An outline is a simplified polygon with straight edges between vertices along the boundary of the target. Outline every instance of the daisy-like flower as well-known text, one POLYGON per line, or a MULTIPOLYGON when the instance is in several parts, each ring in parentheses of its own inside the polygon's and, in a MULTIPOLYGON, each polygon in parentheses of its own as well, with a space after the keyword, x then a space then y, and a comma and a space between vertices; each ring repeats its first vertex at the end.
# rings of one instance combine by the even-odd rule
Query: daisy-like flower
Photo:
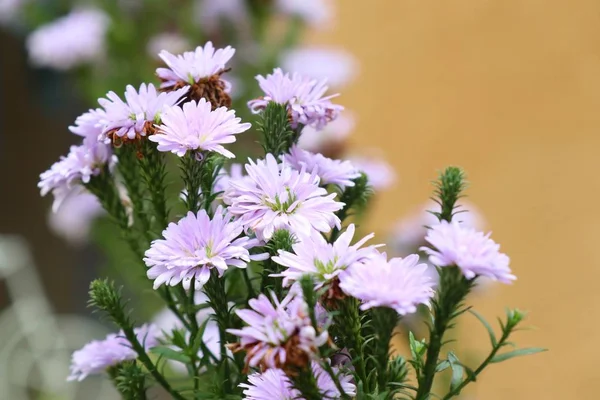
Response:
POLYGON ((304 76, 319 80, 327 79, 328 84, 334 87, 338 88, 347 84, 356 76, 358 68, 356 59, 349 53, 343 49, 335 48, 308 47, 304 48, 294 49, 283 54, 281 64, 283 69, 289 71, 295 71, 304 76))
POLYGON ((248 176, 230 181, 229 187, 224 196, 224 201, 230 205, 229 211, 242 222, 246 229, 255 232, 258 239, 268 241, 276 230, 285 229, 308 237, 312 228, 322 232, 327 232, 334 226, 340 227, 340 220, 334 213, 341 209, 344 203, 334 201, 335 193, 330 194, 323 188, 319 187, 319 177, 314 173, 310 174, 305 172, 304 168, 299 172, 282 163, 278 163, 272 154, 267 154, 266 159, 255 162, 250 160, 246 167, 248 176))
POLYGON ((349 161, 336 160, 328 158, 318 153, 312 153, 302 149, 297 146, 293 146, 288 153, 283 156, 287 164, 298 170, 302 170, 302 168, 309 172, 314 172, 319 176, 321 185, 333 184, 339 186, 342 191, 349 186, 351 187, 355 185, 353 179, 360 177, 360 171, 349 161))
POLYGON ((105 166, 113 163, 111 149, 107 146, 91 138, 86 138, 81 146, 71 146, 69 153, 51 166, 51 168, 40 175, 40 181, 38 184, 42 197, 51 191, 54 196, 53 211, 57 210, 61 203, 70 193, 74 189, 83 183, 88 183, 92 176, 99 175, 105 166))
POLYGON ((97 108, 99 109, 92 109, 77 117, 73 126, 69 126, 69 130, 73 133, 93 141, 98 141, 103 129, 103 124, 106 119, 106 114, 103 109, 97 108))
POLYGON ((317 130, 311 126, 307 126, 303 129, 298 142, 299 147, 308 151, 321 153, 330 157, 339 157, 343 152, 345 147, 344 143, 355 127, 355 118, 347 110, 338 116, 339 117, 328 124, 321 130, 317 130))
POLYGON ((105 114, 102 121, 103 129, 99 139, 104 142, 119 146, 124 142, 136 140, 155 133, 155 124, 160 123, 162 112, 178 103, 183 95, 187 92, 187 87, 168 93, 158 93, 153 84, 142 83, 138 92, 133 86, 127 85, 125 93, 125 102, 113 90, 107 94, 107 98, 102 98, 97 101, 104 108, 105 114))
MULTIPOLYGON (((247 385, 246 383, 238 385, 246 390, 243 391, 246 400, 300 400, 304 399, 299 391, 293 388, 292 384, 283 370, 273 368, 261 373, 256 373, 249 376, 247 385)), ((316 379, 316 383, 323 398, 330 399, 338 398, 341 394, 333 381, 327 372, 317 363, 313 361, 312 366, 313 373, 316 379)), ((337 375, 342 388, 347 395, 354 396, 356 393, 356 387, 351 381, 352 377, 345 374, 339 374, 338 368, 332 367, 333 372, 337 375)))
POLYGON ((468 280, 478 276, 482 276, 505 283, 510 283, 517 278, 511 272, 509 265, 510 260, 507 255, 499 252, 500 246, 490 238, 491 233, 485 234, 474 229, 463 225, 456 221, 450 223, 444 221, 430 228, 425 239, 433 248, 422 246, 421 250, 428 254, 431 263, 439 267, 457 266, 468 280))
POLYGON ((159 151, 170 151, 181 157, 189 151, 213 151, 229 158, 236 157, 233 153, 223 147, 223 144, 228 144, 237 141, 234 135, 244 132, 251 127, 251 123, 240 123, 241 119, 235 116, 235 111, 222 107, 213 110, 212 105, 203 98, 196 102, 192 100, 181 107, 176 106, 170 108, 161 115, 162 125, 160 125, 156 134, 149 137, 149 140, 157 142, 159 151))
POLYGON ((385 161, 379 158, 367 157, 360 156, 358 157, 350 157, 350 160, 355 167, 366 174, 370 185, 376 190, 384 190, 392 186, 396 179, 396 175, 392 167, 385 161))
POLYGON ((153 241, 150 249, 146 251, 144 260, 149 269, 147 273, 148 278, 154 280, 154 289, 164 284, 175 286, 182 282, 185 289, 189 289, 193 279, 195 283, 195 289, 199 291, 209 279, 211 274, 211 269, 216 269, 220 277, 230 267, 245 268, 250 259, 249 249, 255 246, 258 242, 246 236, 239 237, 243 230, 243 226, 238 222, 232 222, 229 214, 224 212, 223 207, 218 207, 212 220, 204 209, 195 214, 190 212, 177 223, 171 223, 163 232, 164 239, 160 239, 153 241))
POLYGON ((74 10, 69 14, 37 29, 27 39, 27 48, 31 62, 36 66, 52 68, 65 71, 80 65, 97 61, 103 56, 105 48, 105 36, 109 23, 109 17, 101 10, 89 8, 74 10))
POLYGON ((340 287, 345 293, 362 301, 361 309, 367 309, 375 307, 386 307, 394 309, 401 315, 415 312, 419 304, 428 304, 434 293, 433 287, 434 283, 427 271, 427 264, 419 264, 419 255, 411 255, 405 258, 393 258, 388 261, 385 253, 381 253, 360 264, 356 264, 345 271, 340 276, 340 287))
POLYGON ((204 47, 198 46, 195 51, 185 52, 179 55, 172 54, 164 50, 159 53, 159 57, 164 61, 168 68, 158 68, 155 72, 162 82, 160 86, 162 90, 169 91, 185 88, 189 89, 187 95, 190 100, 199 100, 203 97, 210 102, 214 108, 222 106, 231 107, 231 99, 229 95, 230 84, 221 78, 222 74, 227 71, 226 64, 234 55, 235 49, 229 46, 223 49, 215 49, 213 45, 209 40, 204 47))
POLYGON ((263 97, 249 101, 248 106, 252 112, 258 113, 265 109, 269 102, 274 102, 287 106, 291 117, 291 124, 294 129, 300 124, 313 126, 317 129, 321 129, 329 122, 336 118, 343 107, 332 103, 331 99, 337 96, 337 94, 325 96, 328 87, 325 80, 318 81, 311 78, 304 77, 297 73, 289 74, 284 74, 280 68, 276 68, 273 73, 266 76, 258 75, 256 79, 264 93, 263 97))
MULTIPOLYGON (((75 380, 80 381, 84 379, 89 375, 102 373, 108 368, 127 360, 133 360, 137 358, 137 354, 132 348, 130 343, 124 336, 122 332, 115 334, 110 334, 103 340, 95 340, 87 344, 81 349, 74 352, 71 359, 70 374, 67 380, 71 381, 75 380)), ((150 349, 158 345, 158 339, 160 332, 155 326, 146 324, 134 330, 138 341, 143 345, 145 349, 150 349)))
POLYGON ((233 351, 246 351, 246 364, 251 367, 260 367, 264 369, 273 368, 303 367, 308 365, 317 348, 326 343, 328 338, 327 331, 317 334, 311 323, 306 304, 297 291, 292 291, 280 303, 271 292, 273 303, 264 294, 260 294, 258 298, 248 301, 251 309, 236 310, 237 315, 249 326, 239 329, 228 329, 229 333, 240 337, 240 341, 230 346, 233 351))
POLYGON ((319 287, 331 281, 348 268, 357 263, 361 263, 376 255, 376 248, 383 245, 362 247, 367 241, 374 237, 373 233, 366 236, 353 245, 350 245, 355 233, 355 225, 351 223, 332 245, 326 241, 322 234, 313 230, 310 236, 302 237, 292 246, 293 252, 279 250, 279 255, 272 257, 273 261, 287 268, 279 274, 271 275, 278 277, 283 277, 283 284, 287 286, 292 282, 299 280, 303 275, 311 275, 319 287))
POLYGON ((104 210, 97 197, 90 193, 84 192, 72 191, 66 198, 55 212, 49 212, 48 217, 48 222, 49 226, 53 232, 67 240, 70 244, 79 245, 87 241, 92 223, 95 219, 104 214, 104 210))

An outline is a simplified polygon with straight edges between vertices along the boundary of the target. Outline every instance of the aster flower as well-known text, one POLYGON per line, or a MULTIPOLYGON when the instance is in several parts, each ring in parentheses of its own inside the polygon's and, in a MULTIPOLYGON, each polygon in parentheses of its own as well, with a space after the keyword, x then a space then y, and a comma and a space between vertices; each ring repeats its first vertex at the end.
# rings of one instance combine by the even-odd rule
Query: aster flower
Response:
POLYGON ((320 286, 331 281, 346 269, 357 263, 361 263, 377 253, 375 249, 381 245, 362 247, 367 241, 374 237, 372 233, 366 236, 353 245, 350 245, 355 233, 355 224, 350 224, 345 232, 341 234, 333 244, 328 243, 320 232, 312 231, 310 236, 302 237, 292 246, 293 252, 279 250, 279 255, 272 257, 273 261, 287 268, 279 274, 271 275, 278 277, 283 277, 283 284, 287 286, 291 282, 299 280, 303 275, 311 275, 320 286))
POLYGON ((355 118, 349 112, 345 111, 327 125, 321 130, 317 130, 311 126, 305 126, 302 131, 298 143, 299 147, 308 151, 321 153, 331 157, 337 157, 343 152, 344 146, 344 142, 353 130, 355 126, 355 118))
POLYGON ((330 100, 338 94, 324 96, 328 88, 325 80, 318 81, 295 73, 291 75, 283 72, 280 68, 276 68, 273 73, 266 76, 258 75, 256 79, 264 93, 263 97, 248 102, 248 106, 252 112, 258 113, 264 109, 270 101, 287 106, 291 117, 291 124, 294 129, 300 124, 313 126, 317 129, 321 129, 329 122, 335 119, 343 108, 342 106, 333 104, 330 100))
POLYGON ((221 25, 221 23, 228 23, 232 27, 236 29, 242 27, 246 29, 249 27, 249 16, 246 2, 243 0, 205 0, 196 3, 196 16, 201 26, 209 31, 216 31, 221 25))
MULTIPOLYGON (((75 380, 80 381, 84 379, 89 375, 101 373, 110 367, 115 366, 124 361, 137 359, 137 353, 133 350, 129 341, 125 337, 121 331, 119 334, 110 334, 103 340, 95 340, 87 344, 81 349, 74 352, 71 359, 70 374, 67 380, 71 381, 75 380)), ((134 330, 138 340, 146 350, 158 345, 159 330, 153 325, 146 324, 134 330)))
POLYGON ((281 61, 281 65, 284 70, 291 71, 295 71, 302 75, 318 80, 327 79, 328 84, 338 88, 347 84, 356 76, 358 68, 356 59, 349 53, 343 49, 335 48, 313 47, 305 47, 291 50, 283 54, 281 61))
POLYGON ((142 83, 138 92, 132 85, 127 85, 124 102, 115 92, 109 92, 106 97, 98 100, 105 111, 103 122, 103 129, 99 139, 107 143, 111 142, 117 146, 123 142, 135 140, 155 133, 155 123, 160 123, 162 113, 168 107, 174 106, 188 90, 184 88, 168 93, 158 93, 153 84, 142 83))
POLYGON ((101 10, 90 8, 74 10, 69 14, 37 29, 27 39, 26 44, 31 62, 36 66, 53 68, 60 70, 68 70, 80 65, 99 60, 104 54, 106 30, 109 24, 109 17, 101 10))
POLYGON ((185 88, 189 88, 188 97, 192 100, 199 100, 205 97, 215 108, 220 106, 231 107, 231 99, 229 95, 230 87, 229 83, 221 78, 222 74, 227 71, 226 64, 233 56, 236 51, 231 46, 221 49, 215 49, 213 45, 209 40, 204 47, 198 46, 195 51, 185 52, 179 55, 175 55, 164 50, 159 53, 159 57, 164 61, 168 68, 158 68, 155 72, 162 82, 160 86, 162 90, 169 91, 185 88))
POLYGON ((394 309, 401 315, 415 312, 418 304, 428 304, 434 293, 433 288, 433 282, 427 272, 427 264, 419 264, 419 255, 411 255, 405 258, 393 258, 388 261, 385 253, 381 253, 360 264, 355 264, 340 275, 340 287, 345 293, 362 301, 361 309, 367 309, 375 307, 386 307, 394 309))
POLYGON ((303 367, 307 365, 317 348, 324 344, 327 340, 328 336, 326 331, 317 335, 311 323, 306 304, 296 291, 292 291, 280 303, 271 292, 272 302, 264 294, 260 294, 258 298, 248 301, 251 309, 236 310, 236 314, 249 326, 239 329, 227 329, 229 333, 240 337, 240 342, 230 346, 234 351, 244 350, 246 354, 246 362, 249 367, 274 368, 281 368, 285 370, 288 366, 303 367))
POLYGON ((231 221, 231 216, 223 211, 223 207, 218 207, 212 220, 204 209, 195 214, 190 212, 177 223, 171 223, 163 232, 164 239, 160 239, 153 241, 150 249, 146 251, 144 260, 149 269, 147 273, 148 278, 153 280, 155 289, 164 283, 171 286, 175 286, 182 282, 185 289, 189 289, 192 281, 195 280, 195 289, 199 291, 209 279, 213 268, 217 270, 220 276, 231 266, 239 268, 245 268, 250 259, 248 250, 257 244, 257 240, 252 240, 248 237, 239 237, 243 231, 243 227, 240 223, 231 221))
POLYGON ((61 203, 71 191, 81 185, 89 182, 92 176, 96 176, 100 174, 105 166, 113 163, 111 149, 107 146, 92 139, 86 138, 81 146, 71 146, 69 153, 51 166, 51 168, 40 175, 40 181, 38 184, 42 197, 51 191, 54 196, 53 211, 57 210, 61 203))
POLYGON ((104 210, 96 196, 90 193, 73 190, 69 194, 64 200, 55 212, 51 211, 48 215, 48 223, 51 230, 56 234, 64 238, 70 243, 74 245, 79 245, 87 241, 92 223, 95 219, 104 214, 104 210))
POLYGON ((77 117, 73 126, 69 126, 69 130, 76 135, 87 138, 91 141, 98 141, 103 129, 103 124, 106 119, 106 114, 103 109, 97 108, 99 109, 92 109, 77 117))
POLYGON ((350 157, 350 160, 355 167, 366 174, 370 185, 376 190, 384 190, 390 187, 394 182, 396 178, 396 175, 392 167, 385 161, 383 159, 371 157, 364 157, 350 157))
POLYGON ((499 252, 500 246, 490 238, 491 233, 485 234, 474 229, 463 225, 456 221, 450 223, 444 221, 430 228, 425 239, 433 248, 427 247, 421 247, 422 251, 429 255, 430 262, 438 267, 457 266, 468 280, 480 275, 505 283, 509 283, 517 278, 511 272, 509 265, 510 260, 508 256, 499 252))
POLYGON ((304 168, 308 171, 316 173, 319 176, 321 185, 335 184, 342 190, 349 186, 354 186, 353 179, 360 177, 360 173, 356 167, 349 161, 336 160, 328 158, 318 153, 312 153, 302 149, 297 146, 293 146, 283 157, 287 164, 298 171, 304 168))
POLYGON ((196 102, 192 101, 183 104, 183 107, 171 107, 162 114, 162 125, 160 125, 156 134, 148 138, 158 144, 158 151, 170 151, 181 157, 188 151, 214 151, 230 159, 236 156, 224 148, 223 145, 237 141, 234 135, 244 132, 251 127, 251 123, 240 123, 241 119, 235 117, 235 111, 220 107, 212 111, 212 105, 203 98, 196 102))
POLYGON ((271 154, 267 154, 266 159, 255 162, 250 160, 246 167, 248 176, 240 179, 231 180, 230 185, 224 196, 224 201, 230 205, 229 210, 247 229, 255 232, 258 239, 263 240, 269 240, 277 229, 286 229, 298 234, 309 235, 311 228, 321 232, 327 232, 334 226, 340 226, 340 220, 334 213, 342 208, 344 204, 333 200, 336 194, 328 194, 324 188, 319 187, 319 178, 315 173, 309 174, 303 170, 297 171, 292 169, 284 163, 279 164, 271 154))
POLYGON ((329 0, 277 0, 276 5, 277 9, 279 12, 301 18, 305 22, 314 27, 320 27, 329 23, 333 16, 333 3, 329 0))

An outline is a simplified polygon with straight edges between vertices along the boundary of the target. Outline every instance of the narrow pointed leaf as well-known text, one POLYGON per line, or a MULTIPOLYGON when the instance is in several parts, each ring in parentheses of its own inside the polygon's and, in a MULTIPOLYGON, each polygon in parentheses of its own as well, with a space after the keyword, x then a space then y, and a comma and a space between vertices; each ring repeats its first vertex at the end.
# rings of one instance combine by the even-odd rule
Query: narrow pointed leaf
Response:
POLYGON ((484 326, 488 332, 492 346, 495 347, 497 346, 497 340, 494 332, 492 327, 491 326, 483 316, 482 316, 474 310, 473 311, 472 309, 468 311, 477 318, 484 326))
POLYGON ((547 351, 547 349, 541 348, 524 348, 497 355, 491 359, 490 363, 496 363, 500 362, 516 357, 530 355, 538 353, 547 351))

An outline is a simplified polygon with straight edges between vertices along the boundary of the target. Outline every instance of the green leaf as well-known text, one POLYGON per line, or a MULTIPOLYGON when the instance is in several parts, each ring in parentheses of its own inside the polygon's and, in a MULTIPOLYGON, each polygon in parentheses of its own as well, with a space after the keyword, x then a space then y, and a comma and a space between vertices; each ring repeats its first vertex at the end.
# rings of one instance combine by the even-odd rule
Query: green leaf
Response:
POLYGON ((548 351, 544 348, 524 348, 497 355, 493 357, 490 363, 498 363, 512 358, 521 356, 532 355, 538 353, 548 351))
POLYGON ((444 360, 439 363, 438 364, 435 371, 437 372, 435 373, 441 372, 450 367, 450 363, 446 360, 444 360))
POLYGON ((452 372, 452 376, 450 386, 450 390, 452 391, 461 384, 464 373, 464 369, 462 365, 457 358, 454 353, 448 351, 448 361, 450 365, 452 372))
POLYGON ((182 353, 165 346, 158 346, 151 349, 150 350, 151 353, 159 355, 167 359, 178 361, 186 364, 191 363, 190 357, 182 353))
POLYGON ((478 313, 474 310, 473 311, 472 309, 468 311, 477 318, 484 326, 488 332, 492 346, 495 347, 497 346, 497 340, 494 332, 491 326, 485 319, 485 318, 478 313))

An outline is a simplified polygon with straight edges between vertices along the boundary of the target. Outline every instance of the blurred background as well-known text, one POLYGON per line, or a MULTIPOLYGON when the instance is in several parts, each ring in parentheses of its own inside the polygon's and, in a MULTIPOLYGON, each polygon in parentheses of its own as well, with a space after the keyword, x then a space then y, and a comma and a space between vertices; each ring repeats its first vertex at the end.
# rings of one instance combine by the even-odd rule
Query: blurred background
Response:
MULTIPOLYGON (((599 171, 600 81, 600 3, 588 0, 563 1, 461 0, 450 2, 432 1, 376 0, 330 3, 332 15, 317 24, 307 24, 297 43, 336 49, 353 56, 343 64, 349 69, 339 100, 354 115, 355 125, 344 144, 344 154, 388 162, 391 170, 382 165, 372 174, 385 180, 373 203, 365 229, 373 230, 394 249, 416 245, 403 237, 417 230, 437 171, 450 164, 464 167, 471 183, 467 199, 478 210, 476 223, 493 231, 494 238, 509 256, 518 279, 514 285, 483 285, 471 299, 475 308, 492 321, 508 306, 528 310, 531 329, 515 337, 520 346, 548 347, 550 352, 494 365, 465 394, 464 399, 598 399, 598 320, 600 257, 596 247, 599 239, 600 211, 596 210, 600 186, 599 171)), ((75 140, 66 128, 81 113, 93 105, 90 97, 70 75, 31 66, 24 44, 28 33, 5 24, 0 33, 0 176, 3 190, 0 199, 0 233, 23 237, 33 257, 26 264, 35 265, 52 311, 64 315, 86 315, 85 303, 88 281, 103 272, 106 259, 100 250, 108 241, 83 241, 84 232, 66 240, 48 227, 50 199, 39 197, 38 178, 75 140)), ((486 331, 473 319, 463 317, 457 335, 472 347, 464 357, 478 360, 488 347, 486 331)), ((5 279, 0 281, 0 305, 5 312, 15 297, 5 279)), ((7 321, 0 319, 0 339, 11 330, 7 321)), ((18 282, 13 288, 39 289, 27 280, 18 282)), ((101 221, 92 228, 92 236, 103 229, 101 221)), ((0 352, 0 357, 19 357, 0 352)), ((0 15, 9 13, 0 6, 0 15)))

